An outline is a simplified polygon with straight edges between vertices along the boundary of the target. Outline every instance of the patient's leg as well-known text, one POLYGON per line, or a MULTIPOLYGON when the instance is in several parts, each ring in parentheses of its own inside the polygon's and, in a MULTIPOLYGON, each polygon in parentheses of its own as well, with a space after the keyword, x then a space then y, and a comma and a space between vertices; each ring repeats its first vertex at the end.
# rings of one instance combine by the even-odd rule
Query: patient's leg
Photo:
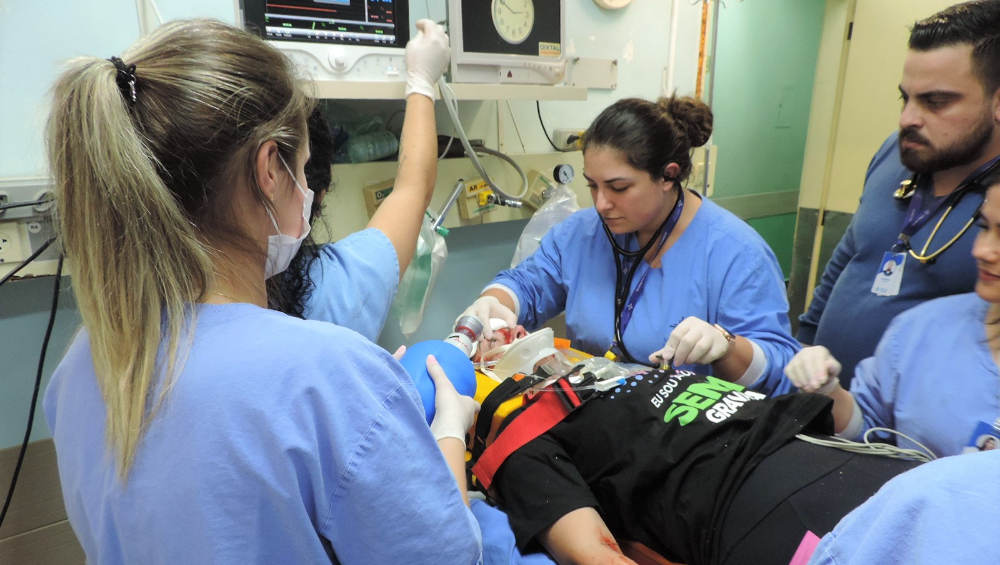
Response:
POLYGON ((547 550, 560 565, 636 565, 636 562, 625 556, 600 515, 594 508, 588 507, 568 512, 537 537, 547 550))
POLYGON ((763 460, 741 485, 731 501, 722 529, 719 556, 724 565, 787 565, 808 531, 821 538, 833 529, 842 517, 864 502, 891 478, 918 465, 914 462, 872 455, 856 454, 795 439, 763 460))

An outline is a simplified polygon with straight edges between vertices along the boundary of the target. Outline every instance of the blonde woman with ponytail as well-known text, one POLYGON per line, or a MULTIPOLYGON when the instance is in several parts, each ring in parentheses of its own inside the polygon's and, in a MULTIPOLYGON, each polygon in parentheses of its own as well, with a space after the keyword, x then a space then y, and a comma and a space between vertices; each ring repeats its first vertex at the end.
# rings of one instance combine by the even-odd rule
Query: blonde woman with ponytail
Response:
POLYGON ((783 276, 773 251, 748 224, 684 185, 692 172, 691 149, 706 144, 712 132, 713 115, 703 102, 684 96, 657 100, 623 99, 602 111, 583 136, 584 175, 590 187, 595 207, 582 210, 552 229, 542 240, 538 251, 515 268, 500 273, 465 313, 483 318, 500 318, 532 330, 565 311, 568 336, 576 347, 595 355, 610 353, 622 361, 652 365, 665 364, 719 377, 770 394, 788 392, 791 387, 781 370, 800 347, 791 336, 783 276))
POLYGON ((57 191, 60 239, 74 270, 73 281, 83 323, 47 389, 43 407, 57 448, 60 475, 69 519, 92 564, 411 563, 476 563, 482 555, 479 532, 464 501, 465 481, 461 458, 464 448, 454 429, 472 421, 475 405, 458 396, 437 364, 428 360, 438 386, 438 416, 451 424, 427 429, 416 390, 392 356, 356 334, 331 324, 304 321, 267 309, 265 279, 284 270, 307 231, 311 194, 302 168, 309 157, 306 119, 314 105, 298 87, 288 60, 257 37, 213 20, 192 20, 168 23, 118 57, 76 59, 56 82, 48 130, 50 160, 57 191))

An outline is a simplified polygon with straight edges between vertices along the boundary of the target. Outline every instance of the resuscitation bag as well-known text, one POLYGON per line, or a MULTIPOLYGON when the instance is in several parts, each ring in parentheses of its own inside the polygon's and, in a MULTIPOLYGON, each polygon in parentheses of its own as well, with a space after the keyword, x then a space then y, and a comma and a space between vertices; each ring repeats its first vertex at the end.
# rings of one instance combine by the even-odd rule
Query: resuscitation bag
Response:
POLYGON ((549 197, 538 209, 527 223, 518 242, 511 264, 511 268, 515 267, 522 261, 535 252, 539 246, 542 238, 552 227, 564 220, 580 209, 576 198, 576 194, 564 184, 559 184, 552 189, 552 193, 549 197))
POLYGON ((414 255, 408 267, 402 276, 397 294, 390 309, 399 320, 401 333, 408 340, 421 324, 426 305, 437 276, 443 267, 447 256, 447 247, 444 237, 435 231, 429 214, 424 215, 414 255))
POLYGON ((459 393, 471 397, 476 396, 477 380, 472 362, 461 349, 443 340, 430 340, 415 344, 407 349, 400 361, 400 363, 411 377, 420 395, 425 412, 428 424, 432 423, 435 412, 435 387, 426 367, 427 355, 433 355, 459 393))

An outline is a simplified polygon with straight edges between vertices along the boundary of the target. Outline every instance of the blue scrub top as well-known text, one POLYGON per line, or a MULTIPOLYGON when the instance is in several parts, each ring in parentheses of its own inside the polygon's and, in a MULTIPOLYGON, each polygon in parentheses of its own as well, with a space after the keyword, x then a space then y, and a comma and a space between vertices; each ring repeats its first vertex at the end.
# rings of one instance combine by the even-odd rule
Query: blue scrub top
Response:
POLYGON ((354 330, 372 341, 376 342, 385 322, 399 286, 400 272, 397 253, 387 236, 376 228, 366 228, 335 243, 320 246, 318 259, 312 262, 309 273, 314 286, 306 301, 303 315, 306 319, 330 322, 354 330))
MULTIPOLYGON (((863 360, 857 367, 851 391, 864 416, 864 429, 883 427, 897 430, 924 444, 939 456, 959 454, 971 439, 979 421, 993 423, 1000 415, 1000 374, 987 345, 985 321, 989 304, 973 292, 933 300, 908 310, 894 319, 879 344, 874 357, 863 360)), ((897 437, 897 446, 917 448, 911 441, 897 437)))
POLYGON ((192 348, 166 397, 142 437, 127 484, 119 480, 105 441, 105 406, 95 375, 87 331, 80 331, 54 373, 44 398, 44 410, 56 447, 61 484, 68 517, 90 563, 105 565, 331 563, 331 552, 340 563, 474 564, 483 561, 479 530, 424 419, 419 394, 404 370, 389 354, 352 331, 327 323, 300 320, 248 304, 198 305, 192 348))
MULTIPOLYGON (((674 245, 662 255, 662 268, 652 269, 623 338, 629 351, 642 361, 663 347, 675 326, 690 315, 722 326, 733 333, 756 342, 767 356, 767 369, 752 389, 778 395, 794 389, 783 375, 783 368, 800 347, 790 332, 784 280, 776 258, 766 243, 748 224, 705 198, 693 220, 674 245)), ((615 260, 595 208, 581 210, 545 234, 537 251, 514 268, 502 272, 492 281, 512 289, 519 302, 519 322, 531 331, 565 310, 568 335, 574 347, 595 355, 603 355, 611 345, 614 333, 615 260)), ((711 375, 711 366, 691 365, 680 368, 711 375)), ((687 198, 701 198, 691 191, 687 198)), ((635 275, 633 290, 641 275, 635 275)))
POLYGON ((825 536, 809 561, 809 565, 903 565, 994 564, 1000 562, 1000 554, 997 549, 997 533, 1000 524, 1000 450, 941 459, 921 466, 895 477, 874 496, 843 519, 833 531, 825 536))

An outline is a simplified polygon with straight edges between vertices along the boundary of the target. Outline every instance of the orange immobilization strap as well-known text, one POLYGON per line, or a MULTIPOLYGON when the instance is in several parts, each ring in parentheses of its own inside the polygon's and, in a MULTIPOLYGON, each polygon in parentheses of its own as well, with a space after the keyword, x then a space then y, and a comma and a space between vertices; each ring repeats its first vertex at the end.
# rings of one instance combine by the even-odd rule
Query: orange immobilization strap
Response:
POLYGON ((484 490, 489 489, 496 472, 508 456, 534 439, 545 433, 565 418, 573 409, 581 404, 581 400, 565 380, 561 379, 552 385, 551 389, 545 389, 518 417, 514 419, 482 454, 471 470, 484 490))

